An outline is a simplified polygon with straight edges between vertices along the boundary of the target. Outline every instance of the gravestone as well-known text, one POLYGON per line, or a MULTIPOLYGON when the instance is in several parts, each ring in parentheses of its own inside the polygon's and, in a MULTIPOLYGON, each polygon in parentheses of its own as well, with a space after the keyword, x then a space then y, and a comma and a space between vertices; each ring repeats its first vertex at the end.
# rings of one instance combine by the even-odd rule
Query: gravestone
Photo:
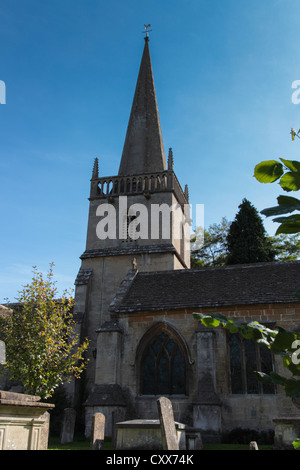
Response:
POLYGON ((157 401, 158 410, 162 433, 163 441, 163 450, 179 450, 178 440, 176 430, 173 412, 172 404, 170 400, 166 397, 160 397, 157 401))
POLYGON ((6 352, 5 345, 4 341, 0 340, 0 365, 5 363, 6 359, 6 352))
POLYGON ((63 419, 60 437, 60 443, 63 444, 71 443, 73 441, 75 425, 76 417, 76 412, 74 409, 70 408, 65 408, 64 411, 63 415, 63 419))
POLYGON ((294 450, 293 441, 299 438, 300 434, 300 417, 297 413, 296 415, 274 418, 273 421, 275 423, 274 446, 273 448, 276 450, 294 450))
MULTIPOLYGON (((6 349, 4 341, 0 338, 0 365, 5 363, 6 361, 6 349)), ((9 318, 12 313, 12 310, 9 309, 2 305, 0 305, 0 318, 5 320, 9 318)))
MULTIPOLYGON (((162 431, 160 421, 159 419, 136 419, 117 423, 116 424, 117 437, 115 448, 118 450, 162 450, 163 448, 162 431)), ((175 422, 176 432, 179 450, 186 450, 186 425, 181 423, 175 422)))
POLYGON ((50 411, 54 408, 53 404, 40 402, 40 397, 30 395, 4 391, 0 390, 0 450, 46 450, 48 446, 50 411))
POLYGON ((98 412, 93 415, 92 429, 91 440, 91 449, 94 450, 100 450, 104 447, 103 446, 105 431, 105 417, 102 413, 98 412))

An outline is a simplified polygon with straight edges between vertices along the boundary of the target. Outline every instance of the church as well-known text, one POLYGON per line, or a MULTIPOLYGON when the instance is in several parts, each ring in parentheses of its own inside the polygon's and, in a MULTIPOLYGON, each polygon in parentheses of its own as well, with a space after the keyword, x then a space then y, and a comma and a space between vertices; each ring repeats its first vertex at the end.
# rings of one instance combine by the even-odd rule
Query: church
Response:
POLYGON ((174 159, 172 149, 165 156, 149 47, 149 38, 147 33, 118 173, 114 176, 99 175, 99 161, 95 158, 90 186, 88 227, 85 251, 80 257, 81 264, 75 283, 75 311, 81 335, 89 338, 88 365, 84 379, 73 392, 84 408, 86 436, 90 433, 93 413, 102 412, 106 419, 106 436, 112 436, 116 422, 138 418, 157 419, 156 399, 160 396, 167 396, 172 402, 175 420, 200 430, 204 440, 220 440, 224 434, 237 429, 253 429, 260 432, 274 429, 273 419, 281 415, 295 413, 295 407, 282 389, 257 383, 253 370, 283 372, 280 359, 271 356, 270 351, 219 328, 211 329, 203 327, 193 316, 193 312, 211 313, 217 311, 244 322, 255 320, 270 326, 278 325, 296 331, 300 328, 300 306, 295 294, 300 285, 300 262, 263 263, 212 268, 190 269, 190 238, 185 226, 189 223, 189 197, 187 184, 182 187, 174 171, 174 159))

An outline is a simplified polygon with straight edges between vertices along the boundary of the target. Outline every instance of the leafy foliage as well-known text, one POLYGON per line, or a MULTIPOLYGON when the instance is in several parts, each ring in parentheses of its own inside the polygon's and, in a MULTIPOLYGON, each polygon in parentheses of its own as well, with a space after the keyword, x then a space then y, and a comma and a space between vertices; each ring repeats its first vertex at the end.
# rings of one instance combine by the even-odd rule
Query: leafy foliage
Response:
POLYGON ((201 227, 195 229, 191 247, 191 268, 197 268, 209 266, 222 266, 226 264, 228 255, 227 250, 227 241, 226 241, 230 225, 230 222, 224 217, 223 217, 220 224, 211 224, 208 229, 203 231, 201 227))
POLYGON ((272 247, 270 240, 267 235, 261 218, 256 209, 247 199, 243 199, 242 203, 240 204, 238 213, 236 215, 235 219, 230 226, 227 238, 228 256, 227 264, 239 264, 259 262, 265 262, 274 261, 275 257, 275 251, 272 247))
POLYGON ((275 260, 280 261, 290 261, 299 259, 300 251, 300 234, 296 233, 297 234, 280 234, 276 236, 270 238, 272 246, 275 251, 275 260))
MULTIPOLYGON (((287 192, 296 191, 300 190, 300 162, 298 161, 279 158, 280 161, 270 160, 259 163, 254 170, 254 176, 260 183, 271 183, 278 181, 282 189, 287 192)), ((261 213, 267 217, 274 216, 280 216, 273 219, 273 221, 280 224, 276 232, 276 235, 283 233, 286 234, 291 234, 300 232, 300 214, 296 213, 300 211, 300 200, 294 197, 281 195, 277 199, 278 205, 265 209, 261 213), (288 216, 281 216, 284 214, 292 214, 288 216)), ((294 141, 295 136, 299 137, 299 132, 297 133, 292 129, 291 135, 294 141)))
POLYGON ((300 377, 300 361, 299 357, 300 338, 300 334, 285 330, 277 325, 273 330, 255 321, 245 324, 231 319, 220 313, 207 314, 195 313, 193 315, 195 319, 200 320, 203 325, 207 327, 213 328, 221 326, 234 334, 240 333, 246 339, 251 339, 259 344, 264 344, 271 350, 273 354, 281 356, 285 368, 291 373, 292 377, 285 377, 273 372, 266 374, 261 372, 255 371, 257 379, 266 384, 276 384, 282 385, 285 389, 286 395, 292 397, 300 397, 300 380, 296 377, 300 377))
POLYGON ((57 291, 53 277, 53 263, 46 278, 34 268, 32 282, 23 288, 16 299, 19 303, 9 320, 1 320, 0 325, 0 330, 6 345, 7 354, 5 367, 8 371, 11 378, 21 382, 24 387, 26 393, 40 396, 44 398, 50 397, 58 386, 64 382, 68 381, 73 377, 78 378, 85 367, 84 358, 84 353, 88 346, 87 339, 79 346, 79 339, 74 330, 75 324, 71 310, 74 302, 70 294, 65 292, 60 300, 56 299, 57 291))
POLYGON ((300 439, 295 439, 297 440, 293 441, 293 446, 295 450, 300 450, 300 439))
MULTIPOLYGON (((227 239, 231 223, 224 216, 220 223, 213 224, 203 231, 203 227, 196 227, 191 240, 191 269, 213 266, 223 266, 227 264, 228 258, 227 239)), ((300 234, 281 234, 276 236, 268 236, 269 243, 275 255, 275 261, 290 261, 299 259, 300 251, 300 234)))

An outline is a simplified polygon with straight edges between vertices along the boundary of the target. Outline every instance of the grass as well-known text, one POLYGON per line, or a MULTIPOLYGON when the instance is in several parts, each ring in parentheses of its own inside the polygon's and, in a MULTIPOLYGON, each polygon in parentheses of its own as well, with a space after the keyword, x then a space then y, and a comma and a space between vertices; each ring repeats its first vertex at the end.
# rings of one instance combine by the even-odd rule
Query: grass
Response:
MULTIPOLYGON (((205 444, 203 450, 249 450, 249 445, 243 444, 205 444)), ((272 450, 272 446, 270 445, 258 445, 259 450, 272 450)))
MULTIPOLYGON (((90 441, 83 436, 75 436, 73 442, 68 444, 60 444, 58 437, 50 437, 49 441, 48 450, 90 450, 90 441)), ((229 444, 204 444, 203 450, 217 451, 220 450, 249 450, 249 445, 229 444)), ((111 439, 105 439, 103 450, 114 450, 111 443, 111 439)), ((269 445, 259 445, 259 450, 271 450, 273 446, 269 445)))
MULTIPOLYGON (((59 437, 50 437, 48 446, 48 450, 90 450, 90 440, 85 438, 84 436, 75 436, 73 440, 73 442, 66 444, 61 444, 60 441, 59 437)), ((103 450, 113 450, 111 442, 111 439, 105 439, 103 450)))

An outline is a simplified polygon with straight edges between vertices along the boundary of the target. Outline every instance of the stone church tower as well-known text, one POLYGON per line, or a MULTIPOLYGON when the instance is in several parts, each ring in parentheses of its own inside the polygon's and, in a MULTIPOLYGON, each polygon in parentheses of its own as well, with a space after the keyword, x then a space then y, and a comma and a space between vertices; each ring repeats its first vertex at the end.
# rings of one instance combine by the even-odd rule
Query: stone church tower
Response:
POLYGON ((86 248, 81 257, 81 267, 75 282, 76 288, 75 296, 76 310, 82 316, 82 333, 90 339, 89 362, 85 386, 88 402, 96 406, 102 403, 104 394, 117 394, 120 380, 120 331, 109 309, 123 280, 126 288, 126 276, 134 276, 137 267, 139 272, 149 272, 190 268, 189 231, 184 231, 184 224, 188 225, 188 194, 187 185, 183 191, 173 170, 173 154, 171 148, 166 161, 149 49, 149 39, 146 35, 144 48, 122 155, 118 175, 105 177, 100 175, 101 163, 95 160, 92 175, 86 248))
POLYGON ((275 417, 293 414, 293 404, 280 388, 258 383, 252 371, 283 373, 282 358, 273 356, 268 348, 250 342, 221 328, 208 329, 193 316, 194 312, 209 313, 217 311, 240 322, 259 321, 273 329, 275 324, 289 330, 299 331, 300 319, 299 301, 295 294, 300 284, 300 262, 283 262, 190 269, 188 191, 181 188, 173 169, 173 156, 170 148, 166 163, 149 50, 149 39, 146 35, 144 49, 118 175, 106 177, 99 175, 100 161, 95 160, 92 175, 86 249, 81 256, 81 266, 75 282, 75 311, 82 336, 90 339, 88 368, 74 395, 84 408, 87 437, 90 432, 93 413, 102 412, 106 419, 106 436, 112 436, 115 429, 114 423, 130 419, 157 419, 157 396, 168 396, 172 401, 175 420, 201 432, 202 438, 209 442, 214 442, 232 431, 244 429, 273 433, 275 417))

